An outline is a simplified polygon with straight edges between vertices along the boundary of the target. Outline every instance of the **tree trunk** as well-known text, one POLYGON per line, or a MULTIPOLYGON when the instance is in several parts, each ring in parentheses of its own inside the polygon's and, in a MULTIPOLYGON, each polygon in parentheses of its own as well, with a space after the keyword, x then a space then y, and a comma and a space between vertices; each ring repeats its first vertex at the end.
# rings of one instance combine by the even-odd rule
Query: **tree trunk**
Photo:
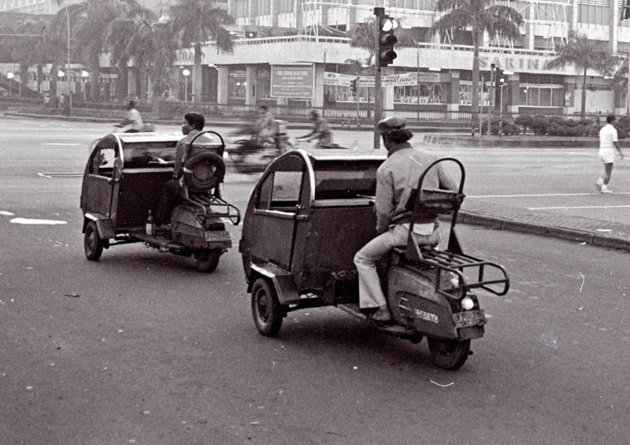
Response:
POLYGON ((49 105, 54 108, 57 104, 58 100, 57 96, 58 94, 57 84, 58 78, 58 67, 57 63, 53 63, 51 67, 50 76, 50 83, 49 87, 50 95, 50 100, 49 105))
POLYGON ((28 73, 29 65, 25 63, 21 63, 20 66, 20 82, 21 86, 19 88, 19 93, 21 97, 23 94, 23 90, 24 88, 28 88, 28 73))
POLYGON ((194 63, 192 77, 193 90, 192 91, 192 102, 200 102, 202 99, 202 87, 203 89, 202 80, 202 55, 203 55, 200 42, 196 42, 194 46, 194 63))
POLYGON ((127 60, 120 62, 117 67, 118 72, 117 85, 117 98, 122 101, 126 99, 129 95, 129 87, 128 89, 129 80, 127 64, 127 60))
POLYGON ((41 64, 37 64, 37 90, 40 94, 41 96, 42 92, 42 88, 41 87, 43 75, 43 65, 41 64))
POLYGON ((473 29, 473 43, 474 47, 472 75, 472 90, 471 94, 472 114, 472 125, 475 126, 479 124, 478 120, 479 100, 479 90, 480 68, 479 53, 480 41, 482 34, 477 29, 473 29))
POLYGON ((587 67, 584 67, 583 78, 582 86, 581 107, 581 119, 585 119, 586 105, 586 89, 587 71, 587 67))

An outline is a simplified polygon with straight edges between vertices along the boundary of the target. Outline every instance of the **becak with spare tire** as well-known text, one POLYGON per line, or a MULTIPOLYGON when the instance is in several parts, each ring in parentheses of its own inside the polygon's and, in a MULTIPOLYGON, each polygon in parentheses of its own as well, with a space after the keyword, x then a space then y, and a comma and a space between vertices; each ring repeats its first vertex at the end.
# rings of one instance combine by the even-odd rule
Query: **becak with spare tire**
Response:
POLYGON ((225 228, 224 217, 236 225, 240 222, 240 211, 221 197, 221 186, 226 170, 223 158, 225 143, 220 134, 213 131, 203 131, 205 120, 202 114, 186 113, 182 128, 185 138, 177 134, 141 133, 131 135, 123 134, 111 134, 97 141, 93 146, 84 177, 80 204, 84 214, 85 253, 88 260, 97 261, 104 250, 115 244, 139 242, 159 250, 193 258, 198 271, 211 272, 217 267, 220 257, 232 245, 230 233, 225 228))

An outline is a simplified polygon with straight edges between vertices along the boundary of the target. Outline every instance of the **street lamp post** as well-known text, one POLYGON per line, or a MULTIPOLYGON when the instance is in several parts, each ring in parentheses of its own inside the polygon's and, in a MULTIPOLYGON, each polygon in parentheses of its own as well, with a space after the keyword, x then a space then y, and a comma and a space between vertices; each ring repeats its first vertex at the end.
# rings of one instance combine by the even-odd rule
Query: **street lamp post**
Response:
POLYGON ((189 77, 191 73, 190 70, 186 69, 185 68, 182 72, 182 74, 185 78, 185 102, 188 102, 188 77, 189 77))
POLYGON ((12 79, 14 78, 14 74, 15 73, 11 72, 7 74, 7 78, 9 79, 9 98, 12 94, 12 79))

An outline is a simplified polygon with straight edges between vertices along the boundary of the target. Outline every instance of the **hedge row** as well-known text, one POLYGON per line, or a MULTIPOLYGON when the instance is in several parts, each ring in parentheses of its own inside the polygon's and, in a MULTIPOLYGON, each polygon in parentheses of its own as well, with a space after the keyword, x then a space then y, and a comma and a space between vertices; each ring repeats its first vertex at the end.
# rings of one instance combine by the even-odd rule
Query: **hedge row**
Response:
MULTIPOLYGON (((506 135, 525 134, 530 131, 539 136, 547 135, 552 136, 579 137, 596 137, 599 131, 606 122, 597 118, 579 119, 565 118, 561 116, 527 115, 520 115, 515 119, 508 115, 503 121, 502 128, 502 133, 506 135)), ((615 122, 620 138, 626 138, 630 130, 630 117, 624 117, 615 122)), ((490 129, 491 134, 498 134, 499 123, 498 118, 493 118, 490 129)), ((483 134, 487 129, 487 122, 481 126, 483 134)))

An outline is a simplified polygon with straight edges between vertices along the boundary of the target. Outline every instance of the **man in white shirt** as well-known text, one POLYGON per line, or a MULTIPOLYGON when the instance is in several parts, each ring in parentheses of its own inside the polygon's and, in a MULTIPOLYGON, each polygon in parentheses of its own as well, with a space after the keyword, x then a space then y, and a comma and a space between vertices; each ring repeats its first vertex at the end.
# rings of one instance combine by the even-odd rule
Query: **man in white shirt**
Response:
POLYGON ((604 165, 604 173, 603 177, 598 178, 595 183, 600 193, 612 193, 612 191, 607 187, 611 177, 616 154, 618 151, 620 159, 624 159, 618 140, 618 134, 617 130, 612 123, 616 120, 615 115, 609 115, 607 118, 607 124, 599 131, 599 141, 600 145, 599 152, 599 156, 604 165))

